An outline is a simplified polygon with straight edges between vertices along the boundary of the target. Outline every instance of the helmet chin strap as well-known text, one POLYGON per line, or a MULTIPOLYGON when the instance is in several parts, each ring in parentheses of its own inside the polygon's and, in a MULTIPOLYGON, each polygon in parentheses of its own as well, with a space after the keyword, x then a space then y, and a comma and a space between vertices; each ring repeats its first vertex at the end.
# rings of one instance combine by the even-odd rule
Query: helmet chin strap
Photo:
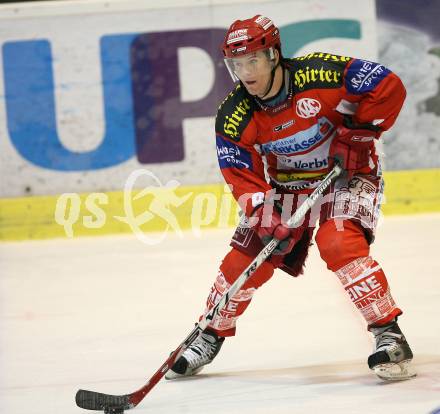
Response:
POLYGON ((258 99, 264 99, 267 94, 269 93, 272 88, 274 81, 276 69, 280 66, 280 60, 278 60, 278 62, 273 68, 271 71, 271 77, 268 88, 266 90, 265 94, 260 98, 258 99))

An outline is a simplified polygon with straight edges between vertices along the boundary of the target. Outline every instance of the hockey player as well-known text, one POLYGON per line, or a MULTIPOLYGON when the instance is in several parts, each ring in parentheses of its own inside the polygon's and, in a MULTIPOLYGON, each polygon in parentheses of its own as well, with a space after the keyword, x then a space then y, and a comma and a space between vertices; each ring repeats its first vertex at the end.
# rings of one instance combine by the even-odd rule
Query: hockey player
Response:
POLYGON ((401 380, 416 376, 411 366, 412 352, 397 323, 397 318, 403 312, 396 306, 382 268, 370 255, 370 245, 373 241, 383 188, 380 164, 375 146, 382 133, 393 125, 405 99, 406 92, 401 80, 384 66, 370 61, 325 53, 314 53, 291 59, 282 57, 279 30, 269 18, 258 15, 250 19, 235 21, 228 30, 222 48, 227 68, 237 84, 219 107, 216 119, 216 141, 219 166, 244 214, 244 218, 234 234, 231 244, 232 249, 224 258, 207 300, 207 309, 211 309, 272 236, 282 241, 274 254, 261 266, 193 344, 189 347, 166 375, 168 379, 196 374, 217 355, 226 337, 234 335, 237 319, 247 308, 255 291, 271 277, 275 268, 280 268, 293 276, 301 275, 317 219, 320 225, 314 237, 321 257, 341 282, 350 299, 365 319, 368 329, 375 336, 375 349, 368 359, 368 366, 383 380, 401 380), (347 173, 338 179, 322 201, 318 214, 308 213, 302 225, 296 228, 288 228, 285 223, 301 202, 330 170, 336 159, 347 173))

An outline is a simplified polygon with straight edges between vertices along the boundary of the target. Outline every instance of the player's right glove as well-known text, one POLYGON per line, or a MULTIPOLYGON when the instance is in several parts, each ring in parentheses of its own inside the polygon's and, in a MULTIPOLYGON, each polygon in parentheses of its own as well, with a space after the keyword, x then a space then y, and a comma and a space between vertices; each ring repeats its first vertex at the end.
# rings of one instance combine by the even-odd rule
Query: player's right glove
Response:
POLYGON ((281 241, 272 254, 283 255, 289 253, 293 248, 297 240, 297 236, 298 230, 295 228, 289 228, 282 218, 280 213, 280 209, 276 204, 268 203, 263 203, 256 207, 251 216, 252 218, 257 219, 253 228, 265 245, 269 243, 272 238, 275 238, 281 241))
POLYGON ((344 116, 343 125, 339 126, 336 131, 336 135, 331 143, 329 153, 329 164, 331 168, 335 161, 348 173, 350 179, 353 175, 369 165, 370 154, 374 144, 374 140, 380 136, 381 128, 372 124, 355 124, 350 116, 344 116))

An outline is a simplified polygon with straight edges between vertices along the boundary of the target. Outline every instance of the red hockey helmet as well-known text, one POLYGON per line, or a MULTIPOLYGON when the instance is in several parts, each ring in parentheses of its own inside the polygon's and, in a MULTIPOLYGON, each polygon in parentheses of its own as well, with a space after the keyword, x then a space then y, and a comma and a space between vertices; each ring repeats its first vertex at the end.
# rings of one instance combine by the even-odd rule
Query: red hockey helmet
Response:
POLYGON ((232 58, 251 53, 260 50, 266 49, 273 47, 281 51, 281 44, 279 30, 270 19, 261 15, 257 15, 252 18, 244 20, 236 20, 227 31, 225 39, 222 45, 222 50, 225 58, 232 58))

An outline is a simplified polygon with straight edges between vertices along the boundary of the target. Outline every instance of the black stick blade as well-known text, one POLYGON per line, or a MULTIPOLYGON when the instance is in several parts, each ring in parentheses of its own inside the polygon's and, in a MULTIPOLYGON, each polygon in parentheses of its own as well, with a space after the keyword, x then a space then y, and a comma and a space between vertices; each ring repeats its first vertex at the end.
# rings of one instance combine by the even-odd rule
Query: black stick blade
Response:
POLYGON ((107 412, 123 412, 124 409, 130 409, 133 405, 129 401, 129 395, 125 395, 119 396, 100 393, 92 391, 84 390, 78 390, 75 400, 78 407, 90 410, 99 410, 107 412))

